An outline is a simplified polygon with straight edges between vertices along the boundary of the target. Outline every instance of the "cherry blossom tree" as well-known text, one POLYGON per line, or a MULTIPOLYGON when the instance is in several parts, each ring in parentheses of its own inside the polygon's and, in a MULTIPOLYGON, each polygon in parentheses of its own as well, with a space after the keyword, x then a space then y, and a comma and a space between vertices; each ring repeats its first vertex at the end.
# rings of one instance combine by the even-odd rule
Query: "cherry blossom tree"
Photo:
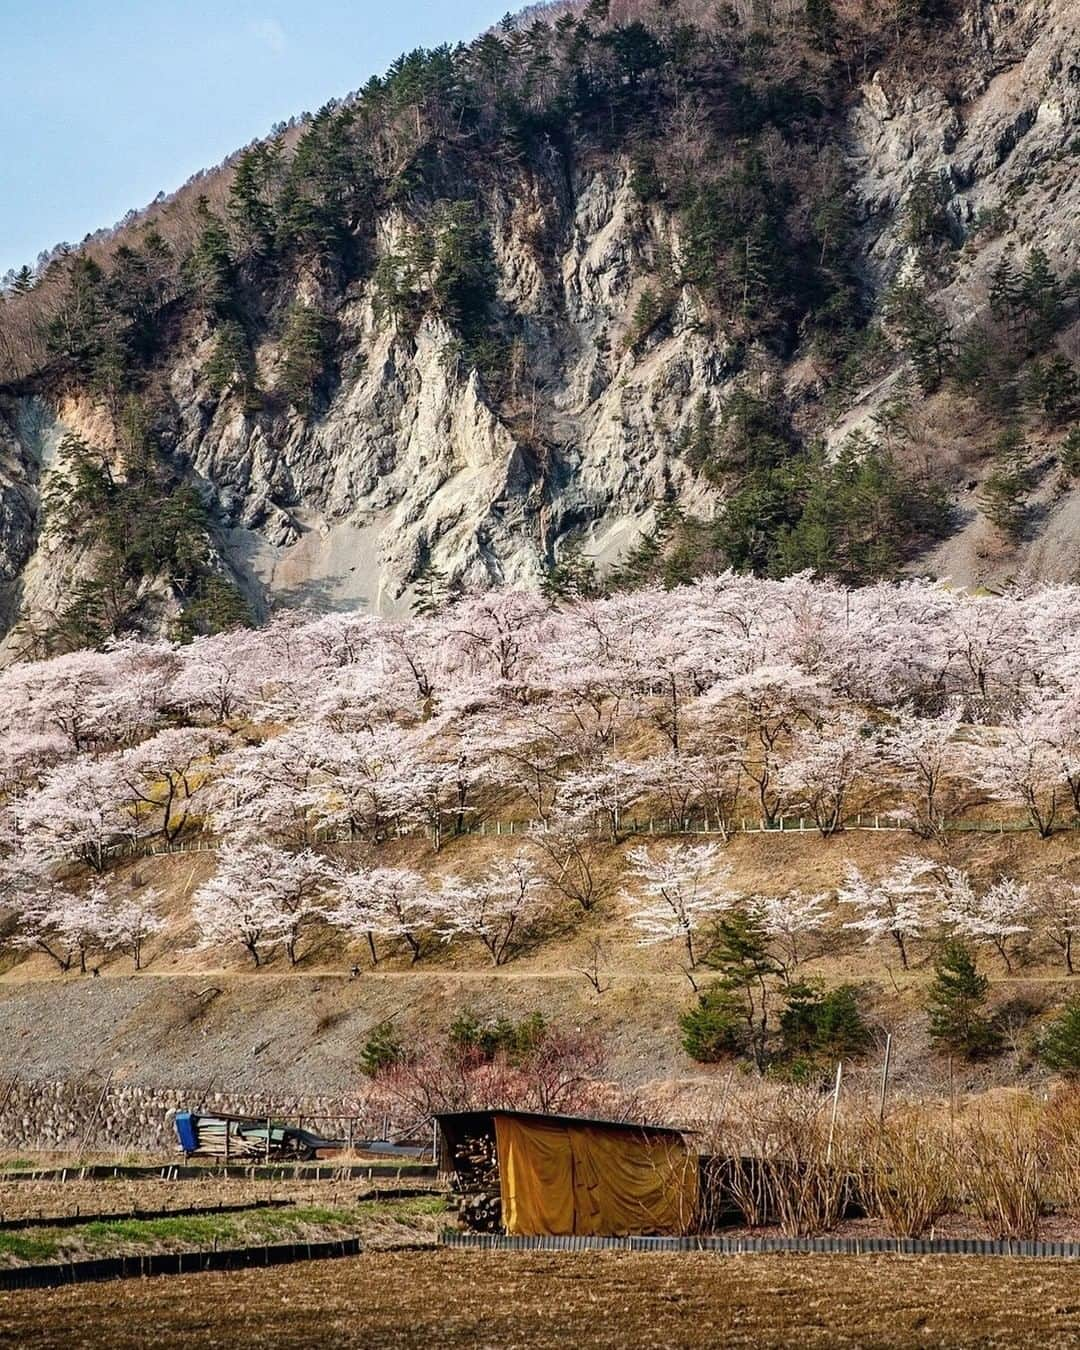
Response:
POLYGON ((27 950, 39 950, 45 953, 66 973, 78 957, 80 972, 86 974, 88 954, 106 949, 110 930, 110 914, 107 894, 101 885, 95 885, 82 892, 75 892, 64 886, 42 879, 18 896, 16 906, 16 931, 12 945, 27 950))
POLYGON ((656 782, 653 767, 649 762, 618 759, 606 759, 564 776, 560 787, 559 806, 564 815, 601 824, 612 843, 617 842, 632 808, 650 793, 656 782))
POLYGON ((424 786, 418 781, 416 749, 408 733, 391 723, 366 732, 333 735, 327 728, 302 728, 310 740, 317 739, 322 787, 311 794, 315 823, 326 828, 347 830, 350 838, 378 842, 394 827, 403 827, 422 818, 424 811, 424 786))
POLYGON ((956 737, 961 724, 962 708, 958 700, 953 700, 942 716, 922 718, 909 703, 897 711, 895 720, 882 735, 882 755, 885 768, 891 772, 899 786, 915 798, 918 827, 923 833, 937 833, 942 823, 940 797, 943 784, 960 766, 956 737))
POLYGON ((335 871, 333 883, 336 904, 325 912, 327 921, 355 938, 367 940, 373 966, 379 962, 376 938, 404 941, 414 963, 422 956, 425 937, 434 932, 443 912, 443 906, 430 881, 413 870, 383 867, 352 869, 343 867, 335 871))
POLYGON ((731 888, 732 867, 720 861, 720 845, 679 843, 656 851, 642 845, 627 853, 631 873, 638 883, 637 890, 624 892, 624 899, 631 912, 631 922, 642 934, 640 944, 645 945, 679 940, 685 945, 689 967, 692 971, 700 961, 694 940, 703 927, 737 902, 739 894, 731 888))
POLYGON ((317 901, 333 878, 327 861, 311 851, 289 852, 264 843, 241 842, 225 845, 219 852, 216 874, 196 891, 191 914, 200 936, 199 945, 205 948, 241 944, 249 953, 256 968, 262 964, 266 948, 283 947, 294 965, 298 958, 297 949, 303 930, 320 910, 317 901))
POLYGON ((495 591, 489 593, 467 597, 451 607, 441 622, 448 641, 448 655, 452 664, 476 676, 506 688, 511 696, 521 700, 527 691, 530 665, 539 647, 539 635, 542 624, 550 612, 550 605, 540 597, 519 592, 495 591))
POLYGON ((268 653, 259 634, 248 630, 235 629, 205 637, 197 637, 183 650, 181 665, 172 683, 171 700, 176 707, 190 714, 204 717, 214 724, 223 725, 236 716, 253 712, 259 701, 259 690, 272 681, 276 672, 267 659, 268 653))
POLYGON ((742 758, 734 741, 723 733, 714 731, 710 736, 695 736, 690 753, 685 752, 679 756, 680 769, 694 800, 705 812, 710 827, 714 827, 726 840, 734 826, 741 795, 745 782, 742 758))
POLYGON ((805 958, 804 938, 808 935, 820 932, 828 923, 831 913, 831 896, 829 892, 805 893, 798 888, 775 895, 755 895, 749 901, 748 910, 775 949, 774 953, 787 981, 805 958))
POLYGON ((114 660, 104 652, 77 651, 47 660, 17 664, 4 671, 0 677, 0 717, 5 728, 54 732, 64 737, 73 753, 80 754, 104 739, 110 739, 108 728, 102 726, 99 714, 99 696, 115 684, 116 670, 114 660))
POLYGON ((1029 625, 1025 621, 1024 606, 1011 597, 1000 603, 997 597, 957 593, 954 602, 941 613, 941 631, 947 655, 943 680, 964 698, 972 715, 982 720, 994 717, 1000 709, 1015 705, 1038 660, 1029 625))
POLYGON ((200 728, 183 727, 164 730, 121 753, 118 764, 119 773, 137 807, 141 825, 140 833, 159 834, 168 842, 176 841, 187 825, 195 796, 204 785, 211 770, 213 758, 227 743, 222 734, 200 728))
POLYGON ((782 744, 821 705, 828 694, 819 679, 789 665, 760 666, 718 682, 702 696, 695 708, 697 717, 718 719, 721 727, 738 745, 742 774, 754 785, 762 818, 766 824, 774 824, 784 807, 784 792, 780 769, 782 744))
POLYGON ((557 812, 548 822, 535 822, 529 832, 530 839, 544 859, 544 877, 549 886, 587 913, 608 893, 608 886, 602 870, 602 862, 607 846, 587 817, 557 812))
POLYGON ((1030 930, 1030 925, 1023 921, 1033 915, 1029 887, 1003 877, 981 891, 977 890, 967 873, 960 869, 949 866, 942 869, 943 880, 939 894, 940 918, 960 935, 973 941, 993 945, 1009 974, 1013 969, 1008 946, 1009 939, 1030 930))
POLYGON ((1052 743, 1048 740, 1042 720, 1036 713, 1017 718, 1001 728, 972 752, 975 781, 996 800, 1023 805, 1032 823, 1041 837, 1046 838, 1053 832, 1063 783, 1062 762, 1052 743))
POLYGON ((172 643, 129 638, 111 642, 106 650, 111 667, 111 677, 93 696, 91 702, 93 721, 101 738, 112 744, 125 745, 140 739, 160 725, 167 712, 172 695, 172 683, 182 664, 178 649, 172 643))
POLYGON ((858 918, 845 922, 844 928, 864 933, 869 944, 889 939, 894 942, 903 968, 908 970, 910 944, 924 937, 928 929, 937 919, 937 865, 930 859, 909 855, 899 860, 890 871, 875 880, 866 877, 854 863, 847 866, 844 883, 838 890, 838 901, 856 909, 858 918))
POLYGON ((40 787, 14 804, 13 813, 24 854, 38 871, 64 861, 79 860, 99 874, 107 868, 111 846, 136 836, 137 828, 129 792, 120 771, 120 755, 116 752, 100 755, 84 755, 60 765, 46 774, 40 787))
POLYGON ((564 742, 549 728, 539 724, 534 714, 528 717, 523 715, 492 719, 486 733, 478 735, 477 744, 482 747, 486 744, 487 751, 497 765, 500 779, 526 801, 540 820, 546 820, 555 808, 560 789, 562 769, 566 754, 564 742))
POLYGON ((1073 950, 1075 937, 1080 931, 1080 884, 1054 876, 1032 889, 1033 911, 1050 940, 1061 950, 1064 967, 1069 976, 1074 974, 1073 950))
POLYGON ((35 885, 25 883, 8 895, 7 900, 15 918, 15 929, 10 941, 14 948, 28 951, 35 950, 43 952, 64 972, 70 969, 79 949, 69 922, 69 917, 77 898, 60 887, 39 882, 35 885))
POLYGON ((823 836, 834 834, 843 827, 847 803, 854 786, 877 766, 877 742, 858 717, 844 713, 831 724, 821 728, 812 726, 797 730, 792 739, 791 753, 781 769, 780 779, 787 792, 804 802, 823 836))
POLYGON ((649 762, 649 788, 660 794, 667 809, 667 815, 674 828, 682 829, 687 828, 698 800, 697 776, 691 774, 685 766, 689 755, 671 750, 666 753, 652 757, 649 762))
POLYGON ((440 933, 447 942, 458 936, 478 940, 487 950, 495 967, 507 962, 517 938, 541 917, 546 908, 543 896, 544 879, 530 854, 520 851, 511 857, 497 861, 475 880, 449 878, 444 881, 440 896, 441 910, 440 933))
POLYGON ((24 730, 20 728, 13 728, 0 736, 0 793, 10 801, 39 785, 45 772, 67 757, 70 747, 65 737, 54 731, 24 730))
POLYGON ((1074 691, 1080 690, 1080 658, 1077 667, 1066 676, 1069 681, 1069 691, 1050 695, 1039 709, 1039 732, 1058 759, 1061 777, 1070 794, 1075 815, 1080 819, 1080 693, 1074 691))
POLYGON ((104 944, 107 950, 120 950, 130 956, 136 970, 142 969, 142 955, 146 941, 164 928, 164 921, 159 912, 161 893, 147 886, 131 893, 107 900, 104 906, 104 944))

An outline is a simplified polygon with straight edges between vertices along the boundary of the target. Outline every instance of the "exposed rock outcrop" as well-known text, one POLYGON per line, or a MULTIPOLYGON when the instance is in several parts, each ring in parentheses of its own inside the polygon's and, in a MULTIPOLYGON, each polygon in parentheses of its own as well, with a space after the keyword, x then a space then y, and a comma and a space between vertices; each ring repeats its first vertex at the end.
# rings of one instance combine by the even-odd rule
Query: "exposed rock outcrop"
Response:
MULTIPOLYGON (((468 585, 536 585, 570 543, 604 566, 619 558, 651 529, 664 501, 706 518, 722 508, 721 492, 693 472, 678 448, 700 398, 717 407, 737 370, 724 336, 701 325, 692 288, 683 288, 665 326, 631 342, 634 309, 664 250, 679 250, 678 220, 662 206, 639 201, 625 154, 551 165, 485 190, 501 303, 519 319, 511 396, 496 406, 476 375, 445 356, 453 334, 431 315, 410 335, 377 321, 372 280, 354 283, 337 309, 339 379, 328 402, 310 415, 249 416, 238 399, 211 397, 204 375, 209 337, 191 337, 172 363, 166 385, 175 406, 175 432, 165 449, 200 486, 220 526, 220 554, 256 604, 366 605, 383 613, 407 609, 411 585, 426 565, 468 585)), ((1080 11, 1072 0, 973 0, 960 19, 965 58, 946 84, 885 72, 871 74, 850 106, 838 147, 849 168, 860 221, 862 273, 871 295, 880 297, 905 258, 903 203, 919 176, 928 173, 951 185, 947 208, 956 246, 932 287, 953 321, 963 322, 985 307, 988 276, 1004 250, 1042 246, 1063 275, 1080 264, 1076 222, 1080 215, 1080 11)), ((43 402, 38 396, 9 400, 0 411, 0 627, 52 605, 70 578, 72 559, 57 557, 39 531, 39 478, 63 430, 91 416, 84 404, 43 402)), ((959 534, 926 564, 963 582, 1031 570, 1055 576, 1073 572, 1075 492, 1049 499, 1039 529, 1006 557, 988 558, 969 486, 961 490, 959 534)), ((856 427, 876 436, 874 415, 896 389, 897 370, 857 392, 833 426, 820 426, 833 443, 856 427)), ((391 249, 403 225, 395 207, 377 225, 378 248, 391 249)), ((802 398, 815 396, 800 352, 786 381, 802 398)), ((268 338, 256 353, 259 374, 272 376, 283 356, 268 338)), ((948 465, 953 452, 944 426, 934 452, 948 465)))

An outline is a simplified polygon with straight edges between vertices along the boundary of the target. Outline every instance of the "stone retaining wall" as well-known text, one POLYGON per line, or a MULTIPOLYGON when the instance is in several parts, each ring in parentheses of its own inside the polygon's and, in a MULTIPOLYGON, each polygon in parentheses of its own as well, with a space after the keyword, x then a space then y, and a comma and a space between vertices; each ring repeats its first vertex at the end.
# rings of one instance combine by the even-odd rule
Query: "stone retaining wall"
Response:
POLYGON ((171 1121, 176 1110, 191 1109, 262 1118, 268 1116, 279 1122, 298 1123, 330 1137, 370 1137, 381 1133, 387 1122, 366 1120, 357 1116, 355 1102, 327 1097, 273 1098, 258 1094, 214 1092, 202 1095, 196 1090, 176 1088, 149 1088, 92 1078, 77 1082, 49 1082, 0 1079, 0 1148, 104 1151, 129 1150, 171 1152, 177 1147, 171 1121))

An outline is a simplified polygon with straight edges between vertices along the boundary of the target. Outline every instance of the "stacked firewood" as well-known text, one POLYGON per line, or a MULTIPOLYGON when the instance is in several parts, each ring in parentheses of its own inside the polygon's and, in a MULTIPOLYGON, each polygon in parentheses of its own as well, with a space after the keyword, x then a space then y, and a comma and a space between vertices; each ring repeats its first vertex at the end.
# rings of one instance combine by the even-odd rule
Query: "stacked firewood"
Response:
POLYGON ((465 1137, 457 1143, 453 1151, 453 1165, 460 1197, 458 1205, 458 1223, 463 1229, 479 1232, 500 1232, 502 1225, 499 1174, 495 1139, 489 1135, 465 1137))

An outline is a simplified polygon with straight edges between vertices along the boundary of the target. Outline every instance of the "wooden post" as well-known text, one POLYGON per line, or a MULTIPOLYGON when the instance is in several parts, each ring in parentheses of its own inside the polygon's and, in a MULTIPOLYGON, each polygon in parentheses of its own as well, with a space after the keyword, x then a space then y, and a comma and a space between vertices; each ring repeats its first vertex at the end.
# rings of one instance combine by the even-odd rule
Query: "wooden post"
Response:
POLYGON ((269 1165, 270 1159, 270 1145, 271 1119, 268 1117, 266 1121, 265 1157, 266 1164, 269 1165))
POLYGON ((891 1045, 892 1037, 891 1032, 887 1034, 880 1090, 879 1113, 879 1122, 883 1123, 885 1115, 886 1100, 891 1056, 891 1045))
POLYGON ((112 1077, 112 1070, 110 1070, 106 1077, 93 1112, 89 1118, 84 1135, 80 1152, 84 1154, 86 1150, 92 1127, 100 1111, 112 1077))
POLYGON ((949 1092, 949 1109, 950 1131, 950 1139, 953 1137, 955 1128, 956 1100, 955 1095, 954 1064, 951 1053, 948 1058, 949 1092))
POLYGON ((838 1061, 836 1079, 833 1098, 826 1158, 827 1165, 831 1161, 842 1078, 842 1061, 838 1061))

